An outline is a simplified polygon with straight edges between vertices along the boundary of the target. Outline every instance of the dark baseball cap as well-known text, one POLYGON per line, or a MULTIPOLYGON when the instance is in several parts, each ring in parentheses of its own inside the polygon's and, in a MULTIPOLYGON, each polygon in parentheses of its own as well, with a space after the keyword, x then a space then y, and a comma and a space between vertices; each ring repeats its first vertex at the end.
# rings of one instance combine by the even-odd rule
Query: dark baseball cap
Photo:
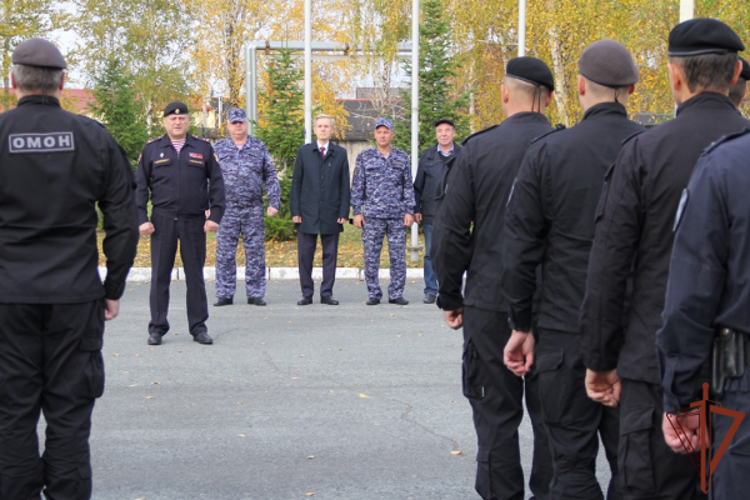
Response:
POLYGON ((376 129, 381 126, 384 126, 391 130, 393 130, 393 125, 392 121, 388 118, 383 117, 379 117, 376 121, 375 127, 374 128, 376 129))
POLYGON ((188 109, 187 105, 179 101, 175 101, 170 103, 165 107, 163 116, 166 117, 173 114, 177 115, 184 114, 188 114, 188 109))
POLYGON ((444 118, 445 119, 441 119, 435 122, 435 127, 436 127, 442 124, 447 124, 454 128, 455 130, 455 124, 452 120, 444 118))
POLYGON ((57 69, 67 69, 66 61, 57 47, 49 41, 39 38, 31 38, 18 45, 12 56, 12 63, 29 66, 57 69))
POLYGON ((554 77, 549 67, 542 60, 532 57, 524 56, 511 59, 506 66, 506 75, 535 85, 542 85, 550 90, 554 90, 554 77))
POLYGON ((743 51, 745 47, 738 35, 726 24, 718 20, 705 18, 695 18, 681 23, 673 28, 669 35, 668 56, 686 57, 710 54, 718 54, 735 53, 743 51))

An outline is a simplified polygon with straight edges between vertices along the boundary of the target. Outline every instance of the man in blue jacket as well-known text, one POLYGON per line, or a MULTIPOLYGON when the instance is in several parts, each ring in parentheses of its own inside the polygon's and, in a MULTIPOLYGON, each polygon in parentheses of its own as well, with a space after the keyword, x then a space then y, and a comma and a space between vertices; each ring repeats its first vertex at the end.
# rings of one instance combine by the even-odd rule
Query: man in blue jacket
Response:
POLYGON ((433 222, 437 209, 437 201, 439 189, 443 184, 445 178, 461 148, 454 140, 456 134, 454 122, 448 119, 441 119, 436 122, 436 132, 437 144, 431 146, 424 151, 421 156, 414 185, 416 208, 415 219, 417 223, 422 225, 425 239, 424 274, 425 285, 423 302, 427 304, 435 303, 438 291, 436 278, 431 256, 431 246, 433 222))
POLYGON ((314 292, 312 273, 313 260, 319 234, 320 235, 323 257, 323 279, 320 289, 320 299, 323 304, 338 305, 338 301, 332 298, 332 291, 335 280, 339 235, 343 230, 343 225, 348 219, 350 198, 349 169, 347 154, 343 148, 330 142, 334 129, 334 119, 327 115, 318 115, 315 119, 314 129, 317 140, 299 148, 294 169, 291 191, 291 214, 298 230, 298 258, 302 298, 298 301, 298 305, 311 305, 314 292))

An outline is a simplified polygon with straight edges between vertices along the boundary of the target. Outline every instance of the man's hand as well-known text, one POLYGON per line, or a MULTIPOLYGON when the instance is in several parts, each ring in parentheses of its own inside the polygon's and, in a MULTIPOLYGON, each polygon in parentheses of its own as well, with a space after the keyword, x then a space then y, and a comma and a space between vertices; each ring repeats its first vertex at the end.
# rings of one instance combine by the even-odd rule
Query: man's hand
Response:
POLYGON ((618 406, 620 398, 622 386, 616 369, 604 372, 597 372, 586 369, 585 386, 587 394, 592 400, 614 408, 618 406))
POLYGON ((363 215, 359 214, 360 215, 354 215, 353 220, 354 225, 359 228, 363 228, 365 224, 365 221, 363 215))
MULTIPOLYGON (((666 413, 664 415, 662 428, 666 444, 676 453, 686 454, 685 447, 694 450, 698 450, 701 445, 699 432, 700 424, 700 415, 698 409, 678 416, 670 415, 666 413), (680 424, 685 435, 680 436, 674 428, 680 429, 680 424)), ((710 446, 709 442, 706 446, 710 446)))
POLYGON ((405 226, 410 227, 414 223, 414 219, 415 220, 413 215, 406 213, 404 217, 404 222, 405 226))
MULTIPOLYGON (((268 206, 267 211, 267 215, 270 217, 276 217, 279 211, 279 210, 271 206, 268 206)), ((300 221, 301 223, 301 219, 300 217, 300 221)))
POLYGON ((443 312, 444 320, 449 327, 455 330, 460 329, 463 325, 463 307, 453 310, 444 310, 443 312))
POLYGON ((415 216, 415 221, 419 224, 421 224, 423 218, 421 213, 415 213, 414 218, 415 216))
POLYGON ((218 230, 220 225, 210 220, 206 220, 204 224, 204 232, 213 232, 218 230))
POLYGON ((504 349, 504 363, 508 369, 518 376, 526 375, 530 370, 534 360, 535 339, 531 332, 522 332, 514 330, 504 349))
POLYGON ((106 322, 113 319, 118 316, 119 310, 119 300, 115 300, 105 299, 104 310, 104 318, 106 322))
POLYGON ((347 222, 347 218, 338 218, 337 221, 338 224, 345 224, 347 222))
POLYGON ((141 236, 146 236, 154 233, 155 229, 152 223, 151 222, 147 222, 142 224, 139 226, 139 231, 141 236))
POLYGON ((297 224, 301 224, 302 222, 302 217, 300 216, 293 216, 292 218, 293 222, 297 224))
POLYGON ((205 209, 204 215, 205 213, 205 218, 208 219, 210 215, 211 211, 212 210, 208 209, 206 211, 205 209))

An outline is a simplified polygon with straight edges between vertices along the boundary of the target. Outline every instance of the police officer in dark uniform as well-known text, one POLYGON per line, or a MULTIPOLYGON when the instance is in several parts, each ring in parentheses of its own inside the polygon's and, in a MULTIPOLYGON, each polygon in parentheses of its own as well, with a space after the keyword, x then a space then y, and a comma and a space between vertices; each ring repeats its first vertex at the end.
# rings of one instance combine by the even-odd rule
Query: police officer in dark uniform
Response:
MULTIPOLYGON (((711 354, 712 344, 724 354, 724 362, 712 365, 712 372, 727 376, 725 381, 714 384, 715 395, 711 399, 717 400, 723 408, 744 413, 745 417, 731 440, 712 476, 711 496, 717 499, 734 499, 747 498, 750 487, 750 418, 750 347, 750 298, 748 256, 750 245, 750 171, 747 166, 750 155, 750 129, 736 136, 727 138, 708 148, 697 165, 687 188, 683 193, 675 223, 677 227, 672 255, 663 316, 664 324, 656 336, 661 370, 661 382, 664 395, 664 411, 668 412, 690 407, 691 403, 701 399, 701 371, 711 354)), ((712 419, 714 456, 726 437, 734 418, 713 414, 712 419)), ((663 429, 667 443, 675 452, 685 453, 680 438, 664 415, 663 429)), ((696 450, 700 450, 700 433, 696 432, 698 417, 681 421, 696 450)))
POLYGON ((164 109, 164 123, 168 134, 150 141, 145 145, 138 163, 136 197, 141 235, 151 235, 152 282, 150 297, 151 320, 149 324, 149 345, 160 345, 169 328, 167 317, 171 276, 179 239, 187 287, 187 312, 190 332, 194 340, 202 344, 213 344, 205 323, 208 317, 207 300, 203 275, 206 253, 206 231, 217 231, 225 206, 225 194, 222 174, 213 148, 207 140, 188 133, 189 117, 187 105, 180 102, 172 102, 164 109), (153 207, 150 221, 147 212, 149 193, 153 207))
MULTIPOLYGON (((471 136, 464 141, 464 146, 451 171, 435 223, 432 250, 439 287, 438 305, 443 309, 446 323, 455 330, 464 325, 463 390, 472 407, 478 440, 476 490, 484 500, 523 498, 524 482, 518 445, 518 428, 523 416, 524 378, 515 375, 503 365, 503 349, 511 333, 507 321, 507 308, 499 281, 502 268, 501 250, 505 208, 512 185, 526 150, 533 139, 550 131, 551 127, 543 112, 552 99, 555 79, 547 65, 536 58, 522 57, 509 61, 502 89, 503 107, 507 119, 501 123, 471 136), (462 293, 462 277, 466 271, 468 275, 464 297, 462 293)), ((542 426, 534 378, 526 377, 526 401, 534 429, 534 461, 529 487, 537 500, 547 499, 552 476, 551 460, 545 431, 542 426)))
POLYGON ((0 115, 0 332, 0 497, 4 500, 39 500, 43 489, 47 499, 85 500, 91 497, 91 471, 88 439, 95 399, 102 395, 105 381, 101 351, 105 321, 117 316, 126 278, 135 256, 138 237, 133 191, 133 172, 124 154, 110 134, 96 121, 62 110, 60 104, 66 63, 58 49, 47 40, 31 39, 19 44, 12 57, 11 83, 19 98, 18 107, 0 115), (106 236, 102 247, 107 258, 107 275, 102 285, 98 272, 96 203, 102 211, 106 236), (36 431, 41 410, 44 414, 47 437, 41 459, 36 431))
POLYGON ((583 299, 590 247, 594 234, 594 216, 607 170, 616 160, 624 139, 644 129, 628 119, 625 105, 638 80, 638 71, 631 55, 625 46, 614 40, 601 40, 586 47, 579 60, 578 94, 584 112, 583 121, 574 127, 547 134, 533 142, 523 161, 505 215, 502 287, 507 300, 514 331, 505 351, 506 365, 519 376, 525 374, 535 357, 543 419, 548 432, 555 473, 550 489, 552 498, 601 499, 603 490, 597 482, 595 466, 600 437, 610 464, 611 476, 607 498, 620 498, 617 458, 619 415, 617 409, 600 405, 587 397, 584 385, 585 367, 582 363, 580 349, 579 309, 583 299), (541 264, 542 282, 537 324, 538 346, 526 356, 523 347, 534 343, 532 328, 532 305, 537 286, 536 270, 541 264))
POLYGON ((742 68, 736 53, 745 48, 737 35, 724 23, 711 19, 694 19, 677 25, 669 35, 669 74, 671 87, 678 109, 675 119, 636 136, 626 142, 605 185, 597 212, 595 236, 590 257, 585 296, 581 311, 582 350, 590 396, 606 404, 619 404, 621 415, 619 455, 619 469, 624 498, 655 499, 691 498, 696 494, 697 475, 688 458, 675 456, 663 442, 662 423, 663 408, 655 336, 660 327, 672 245, 674 216, 679 200, 702 150, 721 136, 741 130, 750 125, 737 111, 727 94, 742 68), (632 276, 632 295, 626 308, 628 278, 632 276))

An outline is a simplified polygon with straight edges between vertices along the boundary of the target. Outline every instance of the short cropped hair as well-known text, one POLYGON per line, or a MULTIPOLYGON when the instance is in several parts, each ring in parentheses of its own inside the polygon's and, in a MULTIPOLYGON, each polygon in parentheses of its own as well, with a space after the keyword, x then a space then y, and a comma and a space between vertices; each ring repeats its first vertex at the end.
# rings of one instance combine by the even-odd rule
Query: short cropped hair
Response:
POLYGON ((325 114, 318 114, 314 119, 314 124, 317 123, 318 119, 327 118, 330 120, 330 124, 332 128, 335 126, 335 122, 333 118, 333 117, 330 116, 325 114))
POLYGON ((23 92, 39 92, 43 94, 50 94, 59 88, 63 73, 63 69, 51 68, 47 68, 18 64, 14 64, 11 69, 15 79, 17 87, 23 92))
POLYGON ((695 93, 705 91, 712 91, 726 94, 729 90, 736 68, 738 57, 737 53, 732 52, 725 54, 707 54, 688 57, 670 57, 670 62, 681 67, 685 75, 687 85, 690 92, 695 93))

